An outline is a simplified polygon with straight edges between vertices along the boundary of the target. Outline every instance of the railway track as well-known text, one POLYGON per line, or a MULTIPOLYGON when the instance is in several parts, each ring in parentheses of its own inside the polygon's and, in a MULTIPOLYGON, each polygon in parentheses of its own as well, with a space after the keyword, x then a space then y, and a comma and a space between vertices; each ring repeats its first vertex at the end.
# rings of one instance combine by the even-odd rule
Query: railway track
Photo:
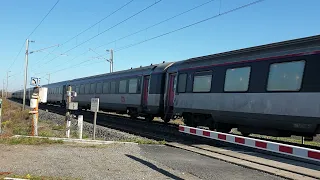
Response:
MULTIPOLYGON (((103 126, 107 126, 111 128, 118 128, 116 127, 112 127, 111 123, 112 121, 112 124, 120 123, 120 121, 125 121, 124 123, 129 124, 127 123, 132 123, 132 127, 136 125, 131 122, 138 123, 139 126, 148 126, 153 125, 157 128, 161 127, 159 128, 163 129, 168 128, 172 132, 176 132, 178 128, 178 124, 174 124, 170 123, 170 122, 166 124, 163 122, 157 121, 153 121, 149 122, 142 118, 138 118, 132 119, 127 115, 123 115, 101 111, 98 115, 99 119, 98 124, 103 126), (118 119, 114 122, 113 119, 118 119), (105 121, 106 120, 111 121, 109 122, 105 121), (101 121, 102 119, 106 122, 101 121)), ((249 136, 250 137, 261 140, 265 140, 278 143, 284 143, 289 145, 293 145, 301 147, 309 148, 313 149, 320 150, 320 146, 314 146, 305 144, 301 144, 290 142, 278 140, 275 140, 266 138, 249 136)), ((41 104, 40 108, 45 109, 49 109, 53 112, 63 115, 65 114, 65 109, 60 107, 60 106, 45 105, 41 104)), ((84 115, 84 113, 87 117, 91 117, 88 119, 93 119, 93 114, 89 111, 83 111, 77 112, 84 115)), ((245 137, 240 134, 228 133, 235 135, 245 137)), ((174 133, 173 135, 177 135, 178 134, 174 133)), ((133 133, 135 132, 130 132, 133 133)), ((155 138, 157 137, 152 137, 155 138)))
MULTIPOLYGON (((320 179, 320 166, 297 161, 298 159, 293 158, 293 160, 287 159, 288 157, 267 152, 224 142, 219 141, 215 141, 201 137, 180 133, 178 130, 178 126, 174 124, 166 124, 159 122, 149 122, 142 119, 133 119, 120 115, 119 115, 102 112, 98 113, 97 124, 103 126, 122 131, 141 136, 157 140, 166 140, 166 145, 182 149, 218 159, 250 168, 255 169, 290 179, 320 179), (269 159, 277 159, 276 161, 269 159)), ((65 115, 65 109, 58 106, 44 105, 40 105, 40 109, 45 110, 62 115, 65 115)), ((79 111, 84 116, 84 120, 91 123, 93 118, 93 113, 86 111, 79 111)))

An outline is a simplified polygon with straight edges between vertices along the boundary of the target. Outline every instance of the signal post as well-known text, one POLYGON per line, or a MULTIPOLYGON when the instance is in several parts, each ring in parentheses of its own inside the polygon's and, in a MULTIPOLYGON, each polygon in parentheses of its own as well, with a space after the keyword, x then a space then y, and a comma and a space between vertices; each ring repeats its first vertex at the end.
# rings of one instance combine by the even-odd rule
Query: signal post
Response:
POLYGON ((72 111, 78 110, 78 103, 76 102, 72 102, 72 98, 77 96, 77 93, 74 91, 72 91, 72 87, 69 85, 67 89, 67 93, 66 106, 66 116, 65 114, 66 122, 66 137, 69 138, 70 138, 70 134, 71 120, 71 111, 74 110, 72 111))
POLYGON ((40 102, 44 103, 47 102, 47 88, 43 87, 40 87, 40 78, 31 77, 31 83, 29 84, 36 87, 34 87, 32 96, 30 100, 30 108, 32 108, 32 110, 28 112, 31 114, 32 114, 32 130, 31 135, 34 136, 38 136, 38 114, 39 114, 38 110, 39 104, 40 102))

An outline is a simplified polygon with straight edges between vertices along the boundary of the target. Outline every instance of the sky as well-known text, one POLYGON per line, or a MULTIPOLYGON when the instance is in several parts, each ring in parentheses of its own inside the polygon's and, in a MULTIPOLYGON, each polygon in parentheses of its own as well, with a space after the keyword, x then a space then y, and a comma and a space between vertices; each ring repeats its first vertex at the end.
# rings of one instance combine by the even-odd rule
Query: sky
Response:
MULTIPOLYGON (((79 1, 75 0, 61 0, 56 4, 57 0, 32 0, 28 1, 16 0, 0 0, 0 63, 0 80, 5 80, 9 71, 8 86, 9 91, 22 90, 24 79, 24 74, 26 39, 34 41, 29 43, 29 52, 35 51, 29 55, 28 74, 28 85, 31 77, 41 77, 41 84, 47 84, 50 73, 50 83, 109 72, 109 64, 106 60, 110 58, 110 53, 105 50, 114 49, 114 71, 118 71, 157 63, 178 61, 190 58, 260 45, 320 34, 319 12, 320 0, 266 0, 245 8, 225 14, 225 12, 255 1, 255 0, 121 0, 114 1, 108 0, 79 1), (177 31, 176 30, 211 17, 216 17, 211 19, 177 31), (152 26, 175 15, 176 17, 154 26, 152 26), (56 5, 44 20, 38 25, 54 5, 56 5), (135 32, 140 32, 131 36, 125 37, 135 32), (125 6, 117 11, 121 6, 125 6), (165 35, 168 32, 174 32, 165 35)), ((0 88, 4 84, 0 82, 0 88)))

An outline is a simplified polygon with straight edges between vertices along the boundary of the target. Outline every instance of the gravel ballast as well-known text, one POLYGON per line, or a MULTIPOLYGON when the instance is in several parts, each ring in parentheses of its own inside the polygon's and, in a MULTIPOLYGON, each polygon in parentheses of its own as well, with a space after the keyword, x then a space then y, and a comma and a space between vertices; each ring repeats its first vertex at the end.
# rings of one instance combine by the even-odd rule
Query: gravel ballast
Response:
MULTIPOLYGON (((150 139, 135 135, 110 128, 97 125, 96 128, 96 138, 108 141, 130 141, 139 139, 142 140, 149 140, 150 142, 150 139)), ((42 110, 39 110, 39 121, 51 121, 58 125, 63 125, 64 127, 66 123, 65 119, 65 116, 64 116, 54 113, 42 110)), ((93 124, 84 121, 83 124, 83 134, 88 135, 88 138, 91 138, 93 133, 93 124)), ((75 133, 77 130, 77 119, 72 119, 71 124, 71 133, 75 133)))

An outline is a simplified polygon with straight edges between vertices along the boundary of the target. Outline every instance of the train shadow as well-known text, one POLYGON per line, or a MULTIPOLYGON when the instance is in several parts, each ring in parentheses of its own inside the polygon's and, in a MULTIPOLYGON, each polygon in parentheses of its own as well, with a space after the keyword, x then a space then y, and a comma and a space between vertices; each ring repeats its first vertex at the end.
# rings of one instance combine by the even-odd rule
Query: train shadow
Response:
POLYGON ((147 166, 152 169, 172 179, 180 180, 184 180, 183 179, 165 170, 160 168, 153 164, 149 162, 139 158, 131 155, 125 154, 125 155, 131 159, 132 159, 146 166, 147 166))

